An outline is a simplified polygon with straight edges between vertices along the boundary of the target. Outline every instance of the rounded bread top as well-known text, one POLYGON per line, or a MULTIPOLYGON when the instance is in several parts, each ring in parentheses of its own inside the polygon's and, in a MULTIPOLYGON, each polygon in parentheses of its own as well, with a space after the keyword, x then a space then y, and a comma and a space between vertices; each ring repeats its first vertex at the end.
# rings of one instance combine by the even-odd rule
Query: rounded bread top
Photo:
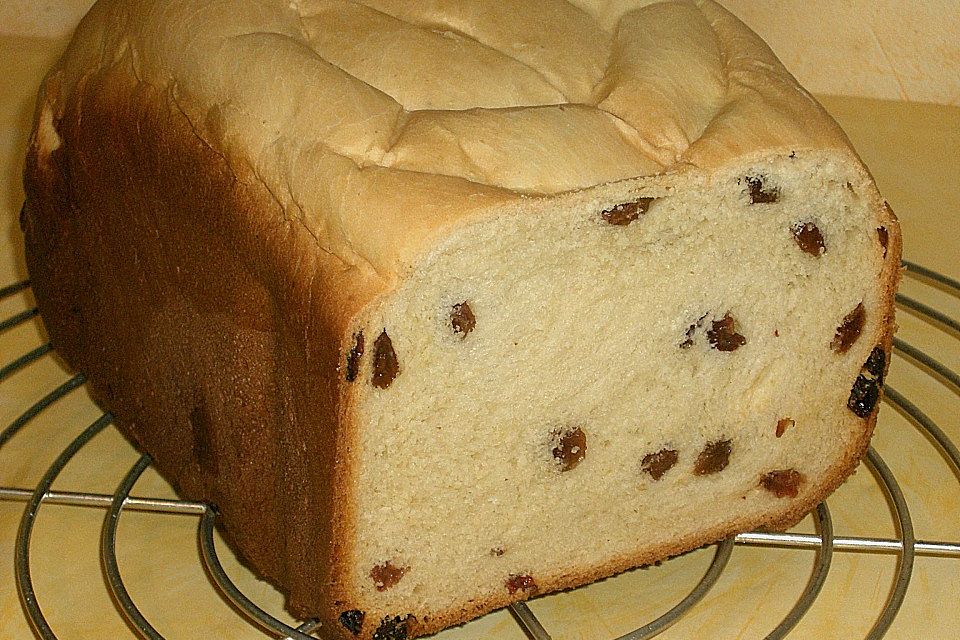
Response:
POLYGON ((249 167, 290 214, 305 222, 322 247, 352 265, 365 263, 383 276, 398 272, 398 264, 409 264, 440 230, 474 212, 625 179, 665 174, 696 166, 709 171, 744 155, 798 149, 850 149, 844 135, 813 98, 802 89, 761 40, 721 6, 707 0, 100 0, 81 24, 65 56, 47 78, 47 98, 55 123, 76 88, 105 74, 127 74, 131 82, 147 84, 238 172, 249 167))

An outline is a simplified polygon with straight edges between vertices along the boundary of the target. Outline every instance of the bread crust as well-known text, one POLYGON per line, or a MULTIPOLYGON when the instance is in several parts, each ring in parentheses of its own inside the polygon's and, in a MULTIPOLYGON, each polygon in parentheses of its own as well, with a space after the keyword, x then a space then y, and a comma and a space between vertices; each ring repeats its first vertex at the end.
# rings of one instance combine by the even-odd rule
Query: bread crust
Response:
POLYGON ((437 241, 485 211, 522 202, 523 196, 556 194, 631 177, 660 175, 696 166, 708 172, 750 155, 828 149, 858 160, 842 130, 796 82, 762 40, 712 0, 643 2, 637 8, 607 8, 600 2, 577 3, 571 10, 583 26, 575 33, 544 31, 540 4, 517 0, 500 7, 486 32, 469 34, 484 21, 433 12, 429 4, 368 0, 376 9, 340 2, 319 13, 283 0, 216 0, 198 5, 190 0, 100 0, 82 22, 65 55, 51 73, 60 89, 47 100, 57 120, 68 98, 104 68, 159 90, 170 110, 180 110, 200 138, 226 160, 232 171, 252 170, 290 219, 300 219, 321 249, 360 269, 368 269, 393 287, 437 241), (436 46, 461 32, 463 38, 495 39, 502 29, 530 34, 530 42, 500 54, 523 55, 531 68, 543 67, 542 77, 587 77, 593 88, 538 102, 542 86, 509 92, 513 71, 478 58, 452 69, 445 85, 429 84, 421 76, 432 68, 422 67, 396 97, 387 94, 394 67, 366 69, 360 62, 337 58, 349 44, 363 60, 365 48, 398 40, 406 48, 396 56, 422 57, 439 66, 436 46), (479 76, 493 77, 493 95, 475 95, 476 104, 442 103, 477 85, 479 76), (433 20, 449 20, 444 37, 433 20), (564 56, 566 49, 594 52, 564 56))
MULTIPOLYGON (((363 315, 402 280, 438 239, 497 210, 521 216, 528 203, 584 186, 566 165, 517 184, 504 184, 515 165, 467 170, 475 158, 458 161, 444 150, 461 141, 443 137, 458 126, 427 113, 414 116, 398 102, 355 78, 306 62, 293 42, 304 36, 280 9, 258 18, 251 2, 228 7, 235 16, 210 22, 231 3, 212 2, 198 19, 185 16, 190 3, 173 2, 164 23, 141 2, 100 2, 83 24, 65 58, 49 75, 40 97, 25 173, 27 199, 21 223, 36 297, 53 345, 71 367, 87 374, 94 397, 114 414, 117 427, 145 452, 184 497, 216 504, 226 538, 258 574, 285 591, 292 614, 316 617, 348 639, 337 618, 356 601, 345 576, 356 518, 347 496, 355 461, 354 389, 344 379, 345 358, 363 315), (289 81, 334 113, 287 113, 250 97, 289 81), (327 75, 308 81, 281 73, 278 83, 248 68, 253 64, 327 75), (244 64, 225 85, 199 64, 244 64), (190 51, 177 51, 177 37, 211 31, 190 51), (287 38, 266 44, 251 32, 255 27, 287 38), (446 176, 429 162, 431 152, 451 162, 446 176), (226 33, 235 47, 225 53, 216 49, 226 33), (151 36, 150 29, 173 35, 164 43, 151 36), (312 117, 321 133, 304 134, 312 117), (268 133, 280 130, 280 140, 268 145, 268 133)), ((675 91, 676 76, 638 73, 626 55, 597 78, 595 99, 604 114, 584 136, 620 131, 638 157, 631 178, 719 168, 752 155, 810 149, 839 152, 864 174, 862 189, 889 235, 884 272, 884 319, 873 339, 890 354, 901 242, 899 227, 836 124, 801 90, 758 38, 712 2, 667 2, 636 14, 682 39, 697 35, 688 18, 699 14, 717 39, 722 65, 715 69, 711 51, 693 48, 676 73, 720 70, 721 96, 699 105, 657 102, 657 92, 639 96, 630 83, 638 79, 675 91), (634 107, 659 114, 648 132, 634 116, 634 107)), ((871 413, 858 440, 816 484, 764 520, 735 520, 693 536, 573 573, 537 576, 538 594, 565 589, 668 557, 758 526, 782 530, 796 523, 850 475, 865 452, 877 418, 871 413)), ((431 633, 526 597, 504 592, 411 623, 410 636, 431 633)), ((624 178, 625 167, 599 157, 589 169, 595 183, 624 178)), ((501 112, 477 112, 476 130, 488 133, 506 123, 501 112)), ((533 118, 530 130, 558 115, 546 104, 533 118)), ((551 162, 532 151, 516 160, 521 163, 551 162)), ((591 18, 601 25, 614 19, 599 12, 591 18)), ((280 94, 278 103, 295 104, 295 96, 280 94)))
POLYGON ((303 225, 289 219, 255 175, 236 175, 219 154, 204 144, 158 91, 130 83, 128 75, 107 71, 90 80, 57 123, 66 145, 46 156, 32 148, 27 161, 25 207, 22 222, 34 291, 53 345, 71 367, 87 374, 93 397, 113 413, 117 427, 152 458, 157 468, 185 498, 210 502, 218 508, 225 537, 261 576, 295 594, 289 608, 304 613, 334 600, 333 558, 341 555, 346 506, 334 498, 344 494, 348 448, 342 434, 348 427, 340 380, 340 340, 351 317, 382 285, 319 250, 303 225))

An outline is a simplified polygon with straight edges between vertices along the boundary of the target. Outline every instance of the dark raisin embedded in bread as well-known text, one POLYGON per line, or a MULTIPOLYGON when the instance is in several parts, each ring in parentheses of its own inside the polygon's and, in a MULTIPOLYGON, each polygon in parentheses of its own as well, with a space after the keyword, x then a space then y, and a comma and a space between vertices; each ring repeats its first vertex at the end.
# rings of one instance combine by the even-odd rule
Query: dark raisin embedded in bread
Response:
POLYGON ((663 449, 657 452, 648 454, 643 457, 641 464, 642 470, 650 475, 655 481, 659 481, 677 462, 679 457, 677 450, 663 449))
POLYGON ((363 623, 365 615, 363 611, 357 610, 350 610, 342 612, 339 616, 339 623, 354 635, 359 635, 362 630, 363 623))
POLYGON ((793 498, 797 497, 800 487, 806 480, 805 475, 793 469, 785 469, 781 470, 775 470, 764 474, 761 478, 760 483, 763 488, 772 493, 779 498, 793 498))
POLYGON ((727 467, 729 462, 729 458, 732 451, 732 442, 728 439, 721 440, 708 443, 698 456, 695 462, 693 473, 699 476, 710 475, 721 471, 727 467))
POLYGON ((360 331, 353 335, 354 342, 346 357, 346 368, 345 377, 348 382, 354 381, 358 376, 360 361, 364 351, 364 333, 360 331))
POLYGON ((499 547, 494 547, 490 549, 490 555, 494 557, 500 557, 504 555, 505 551, 504 547, 497 546, 499 547))
POLYGON ((525 574, 516 574, 509 576, 505 583, 508 593, 513 594, 519 591, 530 593, 535 593, 538 589, 537 583, 532 576, 525 574))
POLYGON ((586 435, 580 427, 554 431, 554 440, 556 444, 552 450, 552 455, 562 471, 569 471, 577 467, 584 458, 586 453, 586 435))
POLYGON ((795 426, 795 421, 790 418, 785 418, 778 420, 776 427, 775 434, 777 438, 781 438, 788 428, 795 426))
POLYGON ((391 340, 385 329, 377 338, 374 343, 373 368, 371 383, 375 388, 386 389, 394 381, 400 370, 398 359, 391 340))
POLYGON ((873 349, 863 366, 852 387, 847 406, 854 414, 861 418, 867 418, 873 411, 880 397, 886 365, 886 355, 882 347, 878 346, 873 349))
POLYGON ((745 176, 745 182, 746 182, 751 204, 770 204, 778 202, 780 197, 780 188, 773 186, 768 186, 766 177, 759 175, 745 176))
POLYGON ((409 625, 416 619, 411 615, 404 616, 388 616, 384 618, 372 636, 373 640, 408 640, 410 631, 409 625))
POLYGON ((371 569, 369 575, 373 580, 376 587, 377 591, 384 591, 396 585, 407 572, 409 567, 399 567, 388 561, 383 563, 376 565, 371 569))
POLYGON ((864 364, 864 370, 882 385, 886 367, 886 353, 882 347, 876 346, 871 352, 864 364))
POLYGON ((848 402, 848 407, 853 413, 862 418, 868 417, 873 411, 880 396, 880 387, 876 380, 872 380, 867 378, 862 375, 858 375, 851 390, 848 402))
POLYGON ((711 327, 707 332, 708 340, 712 347, 720 351, 728 352, 733 351, 746 344, 746 338, 736 331, 736 323, 734 318, 728 313, 719 320, 713 321, 711 327))
POLYGON ((622 203, 601 212, 601 216, 603 220, 612 225, 621 226, 625 226, 637 220, 639 217, 647 212, 651 203, 656 199, 651 197, 644 197, 632 202, 622 203))
POLYGON ((450 314, 450 323, 455 333, 464 339, 475 327, 476 323, 476 319, 471 307, 466 301, 453 305, 450 314))
POLYGON ((846 316, 838 327, 831 343, 831 347, 836 353, 841 354, 849 350, 851 346, 855 343, 860 336, 864 327, 866 319, 866 312, 862 302, 846 316))
POLYGON ((812 222, 796 223, 792 228, 792 230, 795 241, 802 251, 814 257, 820 257, 826 250, 823 236, 819 228, 812 222))

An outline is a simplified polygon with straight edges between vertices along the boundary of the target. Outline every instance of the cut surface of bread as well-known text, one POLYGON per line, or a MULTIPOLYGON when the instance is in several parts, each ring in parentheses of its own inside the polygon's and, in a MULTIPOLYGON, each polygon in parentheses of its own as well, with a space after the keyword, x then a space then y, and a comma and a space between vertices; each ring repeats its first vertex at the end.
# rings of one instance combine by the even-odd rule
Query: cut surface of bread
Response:
POLYGON ((394 611, 406 606, 418 619, 440 608, 468 606, 480 583, 498 600, 555 589, 687 549, 747 527, 792 525, 848 474, 866 444, 865 420, 849 407, 856 381, 876 348, 883 372, 887 312, 882 281, 862 278, 865 267, 880 275, 885 263, 874 212, 848 185, 854 177, 828 157, 799 155, 737 165, 708 177, 695 171, 629 189, 606 189, 552 202, 521 216, 504 216, 465 228, 428 256, 388 300, 367 315, 352 334, 369 346, 354 361, 358 429, 354 437, 357 528, 352 577, 358 590, 394 611), (610 222, 619 210, 639 212, 635 220, 610 222), (381 566, 394 569, 387 589, 377 575, 381 566))
POLYGON ((328 634, 382 640, 426 635, 517 600, 575 586, 758 527, 784 528, 796 523, 851 473, 867 448, 888 360, 901 245, 899 225, 841 131, 753 33, 713 2, 403 1, 100 0, 41 89, 25 175, 27 199, 22 219, 32 284, 53 344, 71 366, 87 374, 95 397, 184 496, 217 504, 224 534, 251 568, 283 590, 295 615, 320 618, 328 634))

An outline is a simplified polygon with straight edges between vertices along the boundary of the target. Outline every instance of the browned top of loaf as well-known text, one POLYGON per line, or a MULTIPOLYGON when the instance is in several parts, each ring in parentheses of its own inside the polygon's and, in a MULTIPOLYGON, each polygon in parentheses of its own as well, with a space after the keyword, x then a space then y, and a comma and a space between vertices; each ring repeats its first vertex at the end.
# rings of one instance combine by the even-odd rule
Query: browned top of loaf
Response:
POLYGON ((711 0, 570 0, 101 0, 80 26, 66 54, 47 79, 45 101, 55 122, 78 83, 100 82, 105 74, 122 74, 161 91, 171 112, 185 114, 198 136, 238 171, 252 169, 292 219, 301 220, 323 251, 336 255, 349 267, 373 271, 389 281, 409 265, 449 226, 493 208, 522 211, 532 195, 555 194, 608 182, 699 167, 708 170, 736 158, 765 150, 850 149, 845 136, 756 35, 711 0))

